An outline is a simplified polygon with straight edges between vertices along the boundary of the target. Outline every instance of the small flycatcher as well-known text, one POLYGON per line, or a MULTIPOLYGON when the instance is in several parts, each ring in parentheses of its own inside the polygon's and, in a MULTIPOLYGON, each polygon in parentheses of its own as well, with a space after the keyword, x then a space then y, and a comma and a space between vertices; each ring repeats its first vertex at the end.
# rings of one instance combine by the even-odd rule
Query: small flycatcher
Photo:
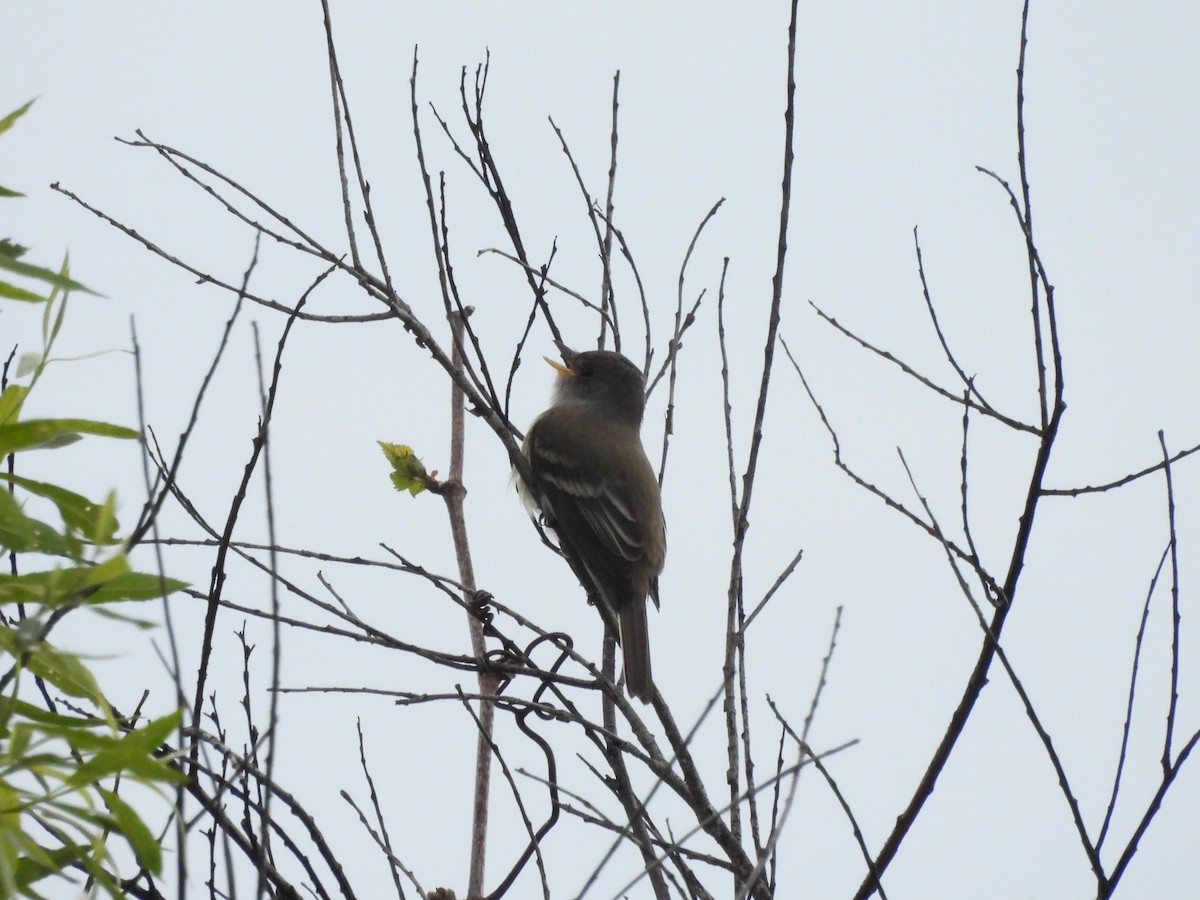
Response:
POLYGON ((564 352, 565 365, 546 359, 559 372, 551 406, 531 425, 522 448, 533 472, 529 495, 568 552, 585 571, 577 573, 604 606, 608 625, 616 627, 623 650, 625 683, 630 696, 649 703, 653 692, 646 606, 652 583, 662 570, 666 548, 665 527, 658 483, 638 435, 645 407, 644 378, 639 369, 621 354, 608 351, 564 352))

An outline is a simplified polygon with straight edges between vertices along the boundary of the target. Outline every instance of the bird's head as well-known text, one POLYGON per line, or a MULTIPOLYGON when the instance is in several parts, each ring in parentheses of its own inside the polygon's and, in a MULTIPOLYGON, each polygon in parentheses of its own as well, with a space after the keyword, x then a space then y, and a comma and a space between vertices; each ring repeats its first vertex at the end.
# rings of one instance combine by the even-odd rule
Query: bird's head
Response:
POLYGON ((645 406, 645 380, 640 370, 623 355, 610 351, 586 351, 577 353, 563 348, 564 363, 545 358, 560 373, 555 386, 554 401, 556 405, 571 404, 587 404, 595 407, 598 413, 609 419, 627 422, 636 428, 640 426, 645 406))

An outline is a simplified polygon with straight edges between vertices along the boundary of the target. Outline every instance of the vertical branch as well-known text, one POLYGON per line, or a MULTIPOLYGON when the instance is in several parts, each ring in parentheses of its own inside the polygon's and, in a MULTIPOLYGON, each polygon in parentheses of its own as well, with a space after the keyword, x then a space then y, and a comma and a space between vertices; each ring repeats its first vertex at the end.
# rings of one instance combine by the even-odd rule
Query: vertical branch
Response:
MULTIPOLYGON (((628 832, 641 853, 647 876, 652 886, 656 900, 668 900, 670 894, 664 873, 648 831, 644 805, 633 788, 624 756, 623 741, 617 737, 616 707, 613 692, 605 691, 602 703, 602 715, 606 732, 603 748, 612 770, 615 783, 614 792, 622 805, 628 824, 628 832)), ((607 619, 603 649, 603 669, 606 679, 615 680, 616 652, 615 630, 608 627, 607 619)), ((656 709, 662 697, 655 691, 656 709)))
MULTIPOLYGON (((469 613, 468 624, 473 655, 478 660, 481 701, 479 713, 468 888, 468 897, 482 897, 485 870, 491 763, 495 708, 493 698, 499 681, 487 671, 483 622, 469 613)), ((470 309, 459 303, 451 272, 444 211, 439 222, 421 140, 416 93, 417 56, 415 48, 410 84, 413 127, 442 294, 449 316, 452 334, 452 369, 461 375, 467 375, 463 341, 470 309)), ((475 582, 466 529, 463 503, 466 492, 462 482, 465 447, 464 391, 455 379, 451 393, 451 452, 449 478, 438 489, 446 503, 465 601, 470 605, 475 593, 475 582)), ((482 67, 477 74, 475 97, 476 118, 472 119, 465 89, 465 72, 460 88, 465 116, 475 138, 482 169, 477 170, 503 215, 511 212, 497 172, 489 165, 491 158, 483 133, 482 104, 487 68, 482 67)), ((504 216, 519 255, 524 260, 524 250, 513 220, 504 216)), ((501 405, 488 380, 488 395, 498 411, 501 405)))
MULTIPOLYGON (((181 667, 177 636, 169 604, 166 600, 166 579, 162 545, 159 539, 157 517, 152 517, 147 524, 153 538, 152 542, 156 566, 164 599, 162 607, 165 628, 168 640, 169 658, 167 669, 174 682, 176 695, 175 702, 181 709, 187 703, 182 684, 181 667)), ((135 388, 143 479, 147 500, 147 507, 151 503, 155 493, 154 482, 150 474, 151 460, 146 437, 148 428, 145 409, 145 396, 141 351, 134 320, 131 316, 131 343, 135 374, 135 388)), ((180 731, 180 746, 184 745, 180 731)))
MULTIPOLYGON (((491 763, 495 708, 492 698, 498 688, 498 680, 488 672, 485 662, 487 652, 482 622, 469 611, 468 626, 472 652, 479 664, 479 688, 482 699, 479 712, 471 845, 468 881, 468 897, 482 897, 485 870, 491 763)), ((468 375, 464 350, 464 337, 471 308, 462 306, 453 283, 444 210, 444 183, 442 188, 443 210, 440 227, 422 144, 416 95, 417 53, 415 47, 410 82, 411 110, 419 167, 426 196, 426 202, 443 300, 448 312, 452 335, 451 366, 461 376, 468 375)), ((476 592, 474 575, 465 521, 464 501, 466 492, 463 482, 465 450, 465 393, 458 380, 451 379, 451 440, 449 476, 437 489, 446 504, 464 598, 470 610, 476 592)), ((500 405, 489 379, 486 392, 498 410, 500 405)))
MULTIPOLYGON (((253 330, 261 414, 263 418, 263 469, 270 581, 272 646, 269 707, 266 740, 270 741, 266 748, 265 773, 268 781, 273 783, 277 743, 278 710, 281 674, 281 635, 277 540, 276 536, 274 499, 267 411, 268 396, 264 376, 263 361, 257 323, 253 323, 253 330)), ((271 813, 270 808, 274 791, 267 790, 262 800, 262 849, 265 857, 270 858, 271 813)), ((258 895, 263 896, 266 888, 265 873, 260 870, 258 878, 258 895)))
MULTIPOLYGON (((589 221, 592 226, 598 254, 602 261, 602 296, 598 305, 585 301, 585 305, 596 310, 601 320, 601 326, 597 342, 597 349, 605 349, 610 319, 613 333, 613 349, 621 353, 621 332, 617 310, 611 291, 611 242, 613 230, 611 218, 606 219, 603 233, 598 220, 602 215, 598 205, 589 192, 578 164, 562 131, 550 116, 548 121, 559 140, 561 148, 568 160, 584 201, 589 221)), ((608 201, 611 205, 613 185, 610 181, 608 188, 608 201)), ((609 175, 615 178, 615 155, 609 175)))
POLYGON ((1123 728, 1113 785, 1103 821, 1095 845, 1098 854, 1103 848, 1121 790, 1123 774, 1128 752, 1131 726, 1144 638, 1153 595, 1170 550, 1169 545, 1163 552, 1149 584, 1135 640, 1123 728))
POLYGON ((450 247, 444 172, 439 174, 439 205, 440 213, 435 222, 440 220, 440 241, 437 245, 437 254, 444 271, 443 303, 448 318, 455 310, 459 314, 463 332, 469 337, 478 363, 478 374, 467 356, 460 335, 457 348, 460 353, 458 365, 451 362, 453 368, 472 382, 480 394, 486 398, 495 414, 504 416, 506 427, 511 431, 512 427, 502 409, 500 400, 493 383, 485 354, 477 336, 469 321, 468 307, 463 304, 455 277, 450 247))
POLYGON ((366 280, 367 276, 358 257, 356 233, 353 228, 342 147, 341 126, 344 122, 346 138, 351 154, 363 215, 369 231, 389 298, 395 294, 370 198, 370 185, 366 178, 359 151, 343 77, 341 73, 332 32, 332 22, 327 0, 322 0, 328 53, 334 97, 335 127, 337 131, 338 161, 342 179, 343 194, 349 241, 351 245, 355 268, 360 277, 366 280))
POLYGON ((358 270, 362 268, 358 250, 356 234, 353 222, 353 208, 349 188, 343 131, 346 120, 346 112, 343 105, 343 96, 340 90, 340 77, 332 31, 331 15, 328 0, 322 0, 322 6, 329 64, 335 137, 336 141, 335 147, 343 204, 343 212, 353 267, 358 270))
POLYGON ((1171 573, 1172 627, 1170 693, 1162 756, 1162 766, 1165 778, 1172 770, 1171 749, 1177 710, 1179 662, 1180 623, 1178 553, 1173 482, 1169 456, 1163 431, 1159 429, 1158 436, 1164 459, 1164 473, 1167 496, 1171 573))
MULTIPOLYGON (((493 696, 497 688, 497 679, 488 672, 485 664, 486 650, 482 622, 468 611, 468 624, 472 651, 479 664, 479 684, 482 697, 479 716, 468 893, 471 898, 482 896, 485 864, 494 708, 493 696)), ((462 481, 465 446, 464 393, 455 381, 451 384, 451 440, 449 477, 437 489, 446 504, 463 592, 463 598, 469 609, 475 593, 475 581, 464 515, 465 488, 462 481)), ((463 343, 464 319, 469 313, 465 311, 452 313, 450 319, 452 334, 452 361, 457 368, 463 366, 463 343)))
MULTIPOLYGON (((544 292, 538 285, 537 267, 532 266, 525 248, 511 200, 503 183, 499 169, 487 139, 483 116, 483 105, 490 54, 485 54, 485 62, 477 67, 473 103, 468 98, 466 87, 466 71, 464 67, 460 84, 460 93, 463 114, 474 141, 478 165, 468 162, 479 177, 495 206, 531 289, 556 344, 563 340, 545 301, 544 292)), ((448 127, 442 122, 443 129, 450 135, 448 127)))
MULTIPOLYGON (((217 613, 226 576, 225 562, 232 536, 232 532, 244 498, 247 485, 256 463, 261 447, 262 433, 271 412, 268 406, 253 446, 252 454, 232 502, 213 566, 201 642, 201 651, 197 674, 192 713, 192 728, 199 729, 202 719, 205 682, 211 655, 217 613)), ((222 347, 243 300, 251 276, 257 264, 260 233, 256 233, 255 247, 251 261, 243 277, 242 287, 234 314, 227 324, 222 347)), ((287 322, 276 359, 277 374, 282 348, 295 318, 294 312, 287 322)), ((198 758, 199 742, 193 745, 190 759, 194 768, 198 758)), ((297 313, 303 304, 303 298, 296 308, 297 313)), ((164 486, 163 497, 168 487, 164 486)))
POLYGON ((729 361, 724 319, 725 283, 729 265, 729 256, 723 259, 722 273, 718 291, 717 314, 717 334, 721 360, 722 400, 722 408, 726 443, 727 471, 730 495, 731 522, 735 530, 737 526, 739 503, 736 480, 736 468, 734 456, 732 415, 729 361))
MULTIPOLYGON (((175 689, 175 703, 182 710, 186 704, 177 636, 170 604, 167 600, 165 565, 156 516, 152 516, 145 524, 150 531, 162 598, 163 619, 168 641, 169 659, 166 665, 175 689)), ((151 509, 155 494, 154 483, 150 474, 150 454, 148 446, 148 427, 145 411, 145 395, 141 351, 134 319, 130 317, 131 341, 134 363, 139 439, 143 479, 146 495, 145 509, 151 509)), ((185 789, 183 783, 175 787, 173 825, 176 844, 176 878, 179 885, 185 884, 187 869, 187 831, 184 815, 185 789)), ((176 738, 178 747, 185 746, 184 721, 182 715, 176 738)), ((11 562, 15 569, 15 553, 11 562)), ((11 470, 12 458, 10 454, 9 463, 11 470)))
MULTIPOLYGON (((233 533, 251 480, 263 451, 281 376, 283 352, 298 315, 321 278, 299 299, 287 321, 277 345, 270 383, 265 396, 258 431, 254 439, 251 454, 230 505, 223 531, 219 537, 208 596, 193 710, 192 732, 198 732, 203 710, 204 688, 213 646, 217 610, 221 604, 224 585, 227 577, 226 560, 233 541, 233 533)), ((190 756, 190 764, 194 777, 198 777, 200 741, 194 741, 190 756)), ((254 855, 256 865, 262 866, 267 864, 265 843, 254 855)), ((254 267, 253 261, 246 274, 246 281, 254 267)), ((256 234, 255 257, 257 261, 258 242, 256 234)), ((264 822, 269 822, 264 813, 264 822)))
POLYGON ((785 116, 784 166, 781 186, 780 221, 777 242, 776 267, 772 280, 772 292, 759 393, 746 471, 743 477, 742 498, 737 526, 737 542, 735 549, 739 580, 741 551, 748 520, 758 456, 761 447, 769 387, 772 374, 777 335, 779 327, 790 213, 794 149, 796 31, 799 3, 793 0, 789 28, 788 48, 787 97, 785 116))
MULTIPOLYGON (((617 165, 619 88, 620 70, 614 73, 612 104, 612 124, 610 138, 610 160, 604 218, 605 224, 602 246, 602 281, 600 303, 602 310, 606 312, 616 299, 612 296, 611 259, 613 232, 613 217, 614 205, 613 200, 617 165)), ((600 347, 604 345, 604 336, 607 326, 607 315, 601 315, 600 347)), ((615 349, 620 350, 619 334, 614 334, 615 349)))
MULTIPOLYGON (((726 719, 731 797, 737 799, 738 739, 735 665, 744 639, 739 623, 744 619, 742 566, 745 538, 762 435, 780 317, 790 211, 794 152, 795 106, 796 80, 795 75, 798 2, 793 0, 790 13, 787 56, 787 90, 785 116, 784 156, 780 198, 780 215, 776 258, 759 393, 746 467, 742 482, 742 494, 736 517, 728 594, 727 639, 724 667, 725 696, 723 705, 726 719)), ((731 808, 731 828, 740 839, 739 804, 735 802, 731 808)), ((742 722, 743 728, 749 731, 749 722, 742 722)))
POLYGON ((1025 0, 1022 12, 1019 57, 1017 71, 1017 104, 1016 117, 1018 166, 1021 184, 1021 217, 1025 225, 1024 232, 1026 240, 1030 284, 1032 316, 1039 392, 1040 424, 1044 431, 1047 427, 1051 413, 1047 390, 1046 368, 1043 337, 1041 331, 1041 301, 1036 256, 1032 241, 1032 221, 1025 141, 1024 118, 1024 95, 1023 90, 1029 7, 1029 0, 1025 0))

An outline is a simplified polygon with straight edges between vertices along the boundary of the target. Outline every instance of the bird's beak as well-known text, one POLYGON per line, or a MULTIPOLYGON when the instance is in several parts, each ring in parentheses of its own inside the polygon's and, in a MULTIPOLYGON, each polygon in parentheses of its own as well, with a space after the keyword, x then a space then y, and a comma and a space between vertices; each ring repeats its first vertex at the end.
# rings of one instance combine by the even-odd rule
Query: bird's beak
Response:
MULTIPOLYGON (((574 370, 575 369, 553 360, 548 356, 542 356, 542 358, 555 368, 564 377, 573 378, 579 373, 574 370)), ((563 348, 563 359, 569 359, 575 354, 563 348)))
POLYGON ((558 362, 548 357, 543 357, 547 363, 551 365, 555 369, 563 376, 572 377, 576 376, 577 372, 568 366, 558 362))

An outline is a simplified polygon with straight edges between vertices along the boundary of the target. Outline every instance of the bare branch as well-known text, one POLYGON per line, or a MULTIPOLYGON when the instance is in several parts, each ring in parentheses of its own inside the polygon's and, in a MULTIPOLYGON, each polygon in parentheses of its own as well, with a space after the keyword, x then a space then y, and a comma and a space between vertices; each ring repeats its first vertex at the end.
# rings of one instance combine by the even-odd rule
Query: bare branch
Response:
POLYGON ((961 379, 969 394, 974 394, 981 406, 989 409, 993 408, 982 396, 975 385, 973 376, 969 377, 954 356, 939 323, 926 278, 917 226, 913 228, 914 243, 918 266, 918 272, 921 283, 923 298, 937 337, 949 362, 961 379))
POLYGON ((1043 494, 1047 496, 1079 496, 1084 494, 1104 492, 1121 487, 1143 477, 1163 470, 1172 464, 1199 451, 1200 444, 1178 452, 1161 462, 1152 465, 1113 481, 1093 486, 1087 486, 1076 488, 1043 488, 1043 494))
POLYGON ((810 305, 821 318, 841 333, 869 351, 895 365, 908 375, 937 394, 957 404, 965 404, 982 414, 996 419, 1011 428, 1035 435, 1039 435, 1039 429, 1003 414, 968 397, 966 399, 940 386, 889 352, 873 345, 852 332, 810 301, 810 305))

